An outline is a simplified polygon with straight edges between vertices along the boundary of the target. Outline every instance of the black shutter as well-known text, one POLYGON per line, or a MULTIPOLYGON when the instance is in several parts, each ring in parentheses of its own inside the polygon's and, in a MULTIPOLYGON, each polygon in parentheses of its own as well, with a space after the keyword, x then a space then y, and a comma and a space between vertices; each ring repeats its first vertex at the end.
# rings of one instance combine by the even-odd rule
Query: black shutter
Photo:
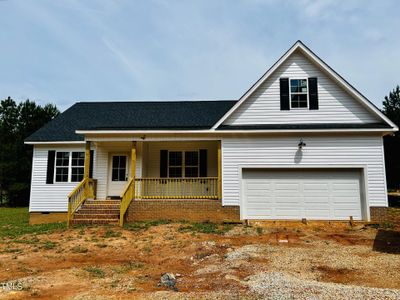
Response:
POLYGON ((94 152, 94 150, 90 150, 90 157, 89 172, 89 178, 93 178, 93 164, 94 156, 93 158, 94 152))
POLYGON ((283 110, 290 110, 289 97, 289 79, 287 78, 280 78, 280 109, 283 110))
POLYGON ((309 109, 312 110, 317 110, 319 109, 318 98, 318 93, 317 78, 315 77, 311 77, 313 78, 308 78, 309 97, 309 109))
POLYGON ((48 152, 47 169, 46 180, 46 184, 53 184, 54 178, 54 171, 55 159, 55 155, 56 151, 52 150, 49 150, 48 152))
POLYGON ((168 150, 160 150, 160 177, 164 178, 167 177, 168 177, 168 150))
POLYGON ((199 176, 202 177, 207 177, 207 149, 200 149, 199 152, 199 176))

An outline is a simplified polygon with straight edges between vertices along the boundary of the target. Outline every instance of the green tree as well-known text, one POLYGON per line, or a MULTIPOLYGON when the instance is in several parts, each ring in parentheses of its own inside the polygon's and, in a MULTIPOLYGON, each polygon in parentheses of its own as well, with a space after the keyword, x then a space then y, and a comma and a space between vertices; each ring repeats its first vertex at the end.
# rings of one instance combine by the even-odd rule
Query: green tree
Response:
MULTIPOLYGON (((385 161, 387 183, 388 189, 400 189, 400 135, 398 132, 393 136, 388 135, 384 137, 385 161)), ((400 88, 398 84, 397 87, 390 92, 388 96, 385 96, 383 103, 383 113, 390 119, 398 126, 400 125, 400 88)), ((393 201, 395 199, 389 197, 389 205, 396 205, 393 201)))
POLYGON ((50 103, 44 106, 37 105, 34 101, 27 100, 18 104, 9 97, 0 102, 0 195, 6 194, 10 205, 19 206, 26 205, 29 200, 29 191, 31 175, 32 147, 24 144, 24 139, 55 117, 59 114, 58 108, 50 103))
POLYGON ((389 93, 389 96, 385 96, 385 100, 383 102, 383 113, 390 119, 399 126, 400 124, 400 88, 398 84, 397 86, 394 90, 389 93))

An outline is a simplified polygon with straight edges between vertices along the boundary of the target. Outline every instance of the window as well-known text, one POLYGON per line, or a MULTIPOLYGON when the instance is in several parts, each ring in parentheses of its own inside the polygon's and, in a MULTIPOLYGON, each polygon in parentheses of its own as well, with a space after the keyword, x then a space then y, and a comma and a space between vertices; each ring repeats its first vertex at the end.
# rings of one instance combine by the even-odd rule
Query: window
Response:
POLYGON ((112 157, 112 181, 126 181, 127 179, 126 166, 127 161, 127 157, 125 156, 118 156, 116 155, 112 157))
POLYGON ((186 152, 185 153, 185 177, 198 177, 199 175, 199 156, 197 151, 190 151, 186 152))
POLYGON ((84 169, 85 153, 83 152, 72 152, 72 159, 71 178, 71 182, 79 182, 83 180, 84 174, 84 169))
POLYGON ((56 155, 56 164, 55 181, 58 182, 68 182, 69 168, 69 157, 70 153, 68 152, 57 152, 56 155))
POLYGON ((84 168, 85 152, 56 152, 55 173, 55 182, 79 182, 83 180, 84 174, 84 168))
POLYGON ((307 79, 291 79, 290 82, 290 104, 291 108, 307 108, 308 106, 308 92, 307 79))
POLYGON ((170 151, 168 157, 168 171, 169 177, 182 177, 182 152, 172 151, 170 151))
POLYGON ((168 176, 172 178, 177 177, 175 178, 186 177, 199 177, 199 155, 198 151, 170 151, 168 154, 168 176))

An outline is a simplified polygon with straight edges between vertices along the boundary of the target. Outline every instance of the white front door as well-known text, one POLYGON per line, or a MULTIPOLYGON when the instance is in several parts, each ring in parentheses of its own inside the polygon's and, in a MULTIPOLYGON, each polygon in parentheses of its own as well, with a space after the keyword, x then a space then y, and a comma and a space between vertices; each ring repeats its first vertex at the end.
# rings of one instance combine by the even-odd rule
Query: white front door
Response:
POLYGON ((128 153, 112 153, 109 158, 108 187, 108 197, 119 197, 123 191, 127 183, 129 176, 129 168, 128 153))

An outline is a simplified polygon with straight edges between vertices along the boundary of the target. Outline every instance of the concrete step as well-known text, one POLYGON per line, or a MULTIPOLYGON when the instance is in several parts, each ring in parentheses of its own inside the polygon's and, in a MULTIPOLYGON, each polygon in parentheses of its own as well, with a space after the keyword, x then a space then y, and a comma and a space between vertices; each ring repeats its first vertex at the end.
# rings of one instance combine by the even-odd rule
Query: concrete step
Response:
POLYGON ((114 219, 119 219, 119 214, 85 214, 77 213, 74 215, 74 219, 76 220, 87 219, 111 219, 116 220, 114 219))

